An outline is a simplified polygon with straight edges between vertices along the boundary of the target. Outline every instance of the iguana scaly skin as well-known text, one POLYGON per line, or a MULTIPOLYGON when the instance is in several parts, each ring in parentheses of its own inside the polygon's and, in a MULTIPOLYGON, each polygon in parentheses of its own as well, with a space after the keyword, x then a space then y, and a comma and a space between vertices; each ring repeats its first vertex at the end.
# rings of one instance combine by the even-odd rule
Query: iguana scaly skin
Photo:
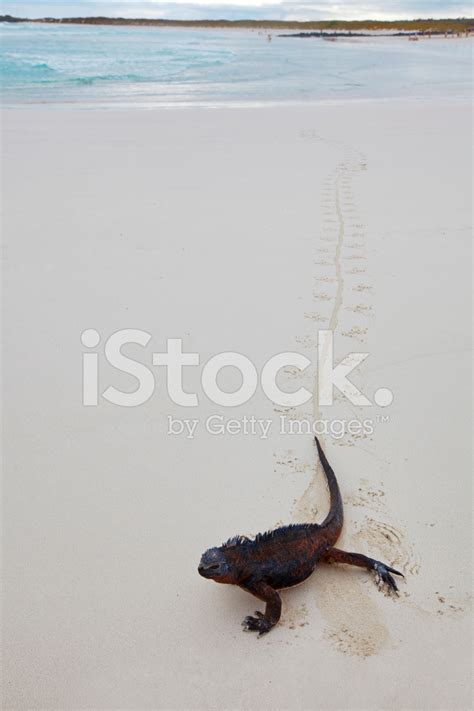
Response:
POLYGON ((344 563, 361 567, 375 572, 377 582, 387 585, 388 590, 396 593, 398 588, 391 574, 403 575, 385 564, 361 554, 345 552, 334 547, 343 526, 343 504, 337 480, 316 436, 315 438, 319 457, 325 473, 330 493, 330 510, 322 524, 313 523, 293 524, 260 534, 253 539, 242 536, 233 537, 220 547, 211 548, 203 554, 198 569, 201 576, 222 583, 237 585, 266 603, 265 613, 255 611, 255 617, 247 616, 242 623, 245 631, 257 631, 260 637, 278 623, 281 613, 281 600, 278 590, 296 585, 310 576, 319 562, 332 563, 344 563))

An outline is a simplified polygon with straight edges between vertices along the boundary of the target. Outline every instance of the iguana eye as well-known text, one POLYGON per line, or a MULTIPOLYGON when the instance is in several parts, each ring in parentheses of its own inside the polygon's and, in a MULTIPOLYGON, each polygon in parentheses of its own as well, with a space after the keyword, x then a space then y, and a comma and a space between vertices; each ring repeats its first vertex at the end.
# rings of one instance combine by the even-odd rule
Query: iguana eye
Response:
POLYGON ((216 570, 221 566, 218 564, 214 564, 206 567, 208 568, 206 569, 211 570, 216 570))

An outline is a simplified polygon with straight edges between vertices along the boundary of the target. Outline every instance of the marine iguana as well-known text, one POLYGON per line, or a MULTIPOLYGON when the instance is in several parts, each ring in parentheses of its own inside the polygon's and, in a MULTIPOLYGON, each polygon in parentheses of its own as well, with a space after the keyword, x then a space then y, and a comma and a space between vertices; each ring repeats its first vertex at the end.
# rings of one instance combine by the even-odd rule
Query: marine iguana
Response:
POLYGON ((403 577, 403 574, 383 563, 358 553, 346 552, 334 547, 343 527, 343 503, 336 477, 316 436, 315 439, 319 456, 325 474, 330 494, 330 511, 321 524, 312 523, 292 524, 256 535, 254 539, 243 536, 235 536, 219 547, 210 548, 202 555, 198 570, 201 576, 222 583, 237 585, 266 603, 265 613, 256 610, 255 616, 246 616, 242 623, 244 631, 257 631, 259 637, 267 632, 278 623, 281 613, 281 600, 278 590, 296 585, 310 576, 319 562, 332 563, 344 563, 365 568, 376 573, 376 583, 386 584, 389 592, 399 592, 392 573, 403 577))

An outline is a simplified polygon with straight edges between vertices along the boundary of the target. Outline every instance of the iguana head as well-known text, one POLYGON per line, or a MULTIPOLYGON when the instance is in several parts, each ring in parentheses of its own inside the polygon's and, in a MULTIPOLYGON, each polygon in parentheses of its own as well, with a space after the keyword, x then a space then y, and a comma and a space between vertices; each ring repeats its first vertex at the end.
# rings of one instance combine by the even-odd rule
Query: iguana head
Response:
POLYGON ((217 582, 228 583, 234 581, 228 578, 232 578, 231 571, 223 548, 219 548, 215 547, 207 550, 202 556, 198 569, 199 574, 205 578, 212 579, 217 582))

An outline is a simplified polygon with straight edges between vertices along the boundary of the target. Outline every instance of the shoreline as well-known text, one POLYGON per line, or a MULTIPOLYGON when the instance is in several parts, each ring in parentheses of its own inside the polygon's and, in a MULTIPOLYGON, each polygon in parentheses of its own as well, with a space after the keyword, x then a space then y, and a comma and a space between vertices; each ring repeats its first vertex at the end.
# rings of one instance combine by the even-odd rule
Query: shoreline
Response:
POLYGON ((407 96, 394 97, 362 97, 330 98, 295 100, 242 101, 198 102, 185 102, 167 103, 158 101, 154 103, 148 102, 133 101, 121 104, 119 100, 106 103, 87 101, 49 101, 37 102, 33 101, 14 104, 5 102, 0 107, 0 112, 5 113, 19 111, 44 111, 65 112, 69 111, 90 112, 98 111, 109 112, 141 112, 198 111, 232 111, 277 110, 314 109, 332 106, 336 107, 366 105, 372 104, 377 105, 406 103, 410 106, 447 104, 470 105, 470 99, 466 96, 461 95, 449 96, 418 96, 411 97, 407 96))
MULTIPOLYGON (((184 28, 274 30, 283 30, 288 29, 326 32, 332 34, 347 31, 343 36, 357 36, 356 33, 365 30, 369 31, 365 36, 371 36, 371 33, 397 31, 403 33, 413 33, 431 35, 446 34, 465 32, 474 32, 474 20, 466 18, 452 19, 430 19, 387 21, 370 20, 366 21, 345 21, 341 20, 313 21, 243 20, 183 20, 107 17, 98 16, 65 18, 20 18, 7 15, 0 15, 0 22, 8 24, 34 23, 41 24, 85 25, 108 26, 141 26, 184 28)), ((384 36, 401 36, 396 34, 384 36)))

